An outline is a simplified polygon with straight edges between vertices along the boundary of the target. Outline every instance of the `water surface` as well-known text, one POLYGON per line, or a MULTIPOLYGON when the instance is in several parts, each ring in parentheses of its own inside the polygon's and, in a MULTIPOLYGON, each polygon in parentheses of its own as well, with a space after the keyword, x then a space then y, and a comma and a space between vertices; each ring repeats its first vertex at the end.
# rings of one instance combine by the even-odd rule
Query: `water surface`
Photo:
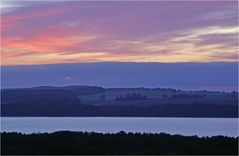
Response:
POLYGON ((115 133, 120 131, 131 132, 137 132, 158 133, 162 132, 172 134, 179 134, 189 136, 193 135, 204 136, 213 136, 217 135, 234 136, 232 137, 238 136, 238 118, 154 118, 132 117, 1 117, 1 131, 10 132, 34 133, 43 132, 51 132, 63 130, 80 131, 96 132, 105 133, 115 133))

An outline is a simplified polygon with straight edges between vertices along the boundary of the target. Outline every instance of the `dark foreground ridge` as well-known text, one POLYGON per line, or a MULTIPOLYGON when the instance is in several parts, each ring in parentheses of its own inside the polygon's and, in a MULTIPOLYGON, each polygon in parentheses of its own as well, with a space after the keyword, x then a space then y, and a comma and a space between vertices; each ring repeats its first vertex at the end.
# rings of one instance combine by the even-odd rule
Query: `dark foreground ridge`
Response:
POLYGON ((114 134, 108 134, 80 132, 60 131, 48 134, 50 133, 27 134, 29 135, 18 133, 1 133, 2 140, 1 145, 1 151, 3 155, 10 154, 14 155, 15 154, 64 154, 104 154, 102 155, 109 154, 165 154, 169 155, 176 154, 211 154, 238 155, 238 137, 236 138, 221 136, 208 137, 204 137, 200 138, 196 136, 191 136, 171 135, 163 133, 157 134, 151 134, 129 133, 121 132, 114 134))

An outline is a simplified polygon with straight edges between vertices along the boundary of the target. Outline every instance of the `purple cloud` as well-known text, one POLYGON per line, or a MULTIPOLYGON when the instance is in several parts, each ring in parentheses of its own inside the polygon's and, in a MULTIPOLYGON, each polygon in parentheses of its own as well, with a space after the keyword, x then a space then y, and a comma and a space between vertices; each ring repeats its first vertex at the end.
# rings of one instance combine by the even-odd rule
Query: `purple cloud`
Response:
POLYGON ((203 1, 199 2, 187 1, 170 2, 162 1, 130 1, 113 2, 107 1, 55 1, 48 2, 34 1, 3 1, 8 7, 2 14, 2 59, 3 65, 26 64, 42 64, 55 63, 78 62, 102 62, 106 61, 129 62, 201 62, 238 61, 234 56, 237 54, 236 46, 238 29, 237 28, 238 10, 236 1, 203 1))

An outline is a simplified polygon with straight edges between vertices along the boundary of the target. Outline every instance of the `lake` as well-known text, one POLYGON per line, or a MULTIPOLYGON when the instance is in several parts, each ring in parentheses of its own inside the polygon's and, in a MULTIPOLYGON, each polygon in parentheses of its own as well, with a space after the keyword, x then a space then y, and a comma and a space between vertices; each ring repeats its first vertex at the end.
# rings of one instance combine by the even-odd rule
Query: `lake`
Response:
POLYGON ((235 137, 238 136, 238 118, 160 118, 128 117, 1 117, 1 132, 19 132, 26 133, 51 132, 63 130, 80 131, 96 132, 105 133, 116 133, 120 131, 131 132, 137 132, 158 133, 162 132, 172 134, 179 134, 187 136, 195 135, 200 136, 209 136, 222 135, 235 137))

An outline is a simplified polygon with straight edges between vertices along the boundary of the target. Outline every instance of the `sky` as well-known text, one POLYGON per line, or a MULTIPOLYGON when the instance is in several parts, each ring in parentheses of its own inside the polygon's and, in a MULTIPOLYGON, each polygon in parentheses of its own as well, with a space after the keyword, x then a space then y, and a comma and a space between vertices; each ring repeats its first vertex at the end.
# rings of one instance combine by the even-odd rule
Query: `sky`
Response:
POLYGON ((143 1, 121 1, 115 2, 103 1, 21 1, 3 0, 1 3, 1 66, 32 65, 51 64, 74 63, 101 62, 168 62, 172 63, 179 62, 238 62, 238 8, 237 1, 170 1, 153 1, 149 2, 143 1))

